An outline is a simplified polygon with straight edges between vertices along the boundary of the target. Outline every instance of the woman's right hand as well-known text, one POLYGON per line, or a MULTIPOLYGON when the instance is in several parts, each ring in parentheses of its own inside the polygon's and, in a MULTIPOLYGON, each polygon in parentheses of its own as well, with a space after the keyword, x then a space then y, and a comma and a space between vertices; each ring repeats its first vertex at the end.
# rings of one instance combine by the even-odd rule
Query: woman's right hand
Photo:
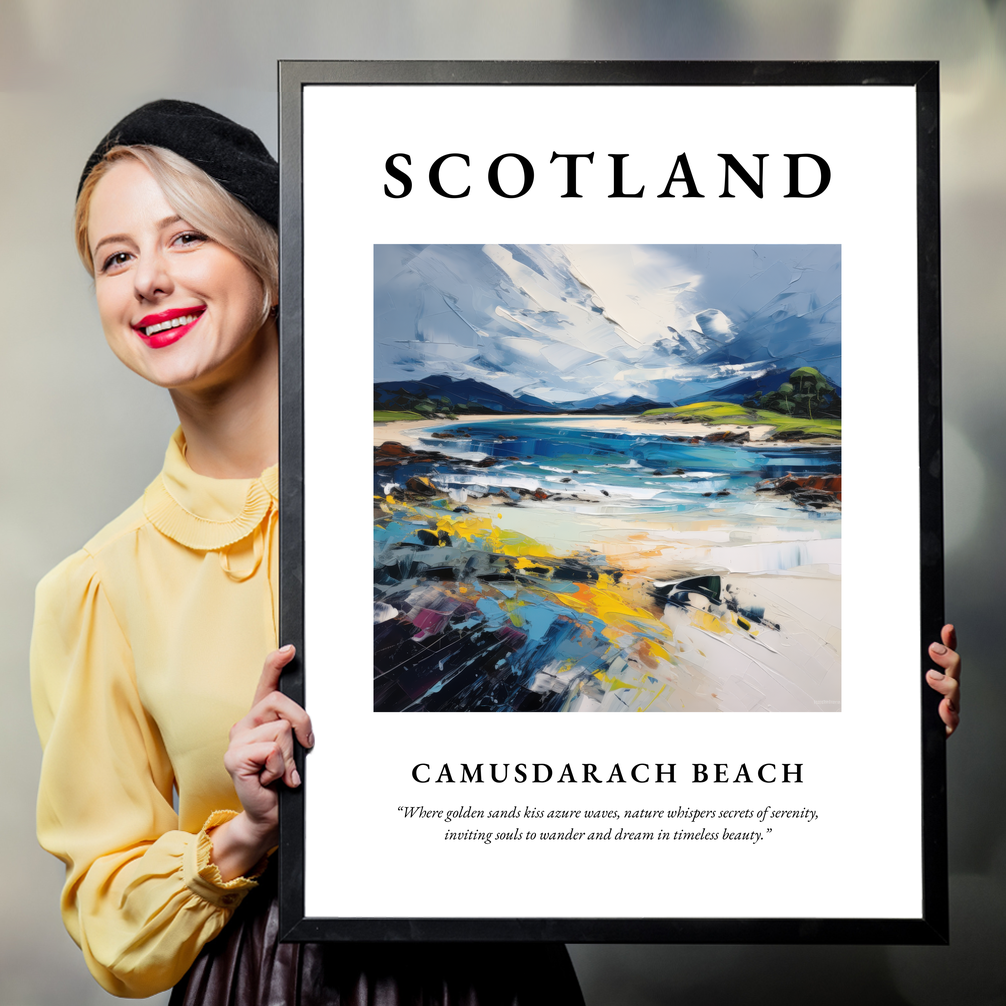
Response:
POLYGON ((211 830, 209 834, 213 847, 211 857, 226 882, 251 870, 278 841, 278 792, 274 784, 281 780, 292 789, 298 787, 301 781, 295 765, 293 743, 294 733, 304 747, 311 748, 314 742, 310 717, 302 707, 278 690, 279 679, 283 669, 296 654, 293 645, 269 653, 265 661, 251 709, 230 731, 230 744, 223 760, 243 808, 242 814, 211 830))

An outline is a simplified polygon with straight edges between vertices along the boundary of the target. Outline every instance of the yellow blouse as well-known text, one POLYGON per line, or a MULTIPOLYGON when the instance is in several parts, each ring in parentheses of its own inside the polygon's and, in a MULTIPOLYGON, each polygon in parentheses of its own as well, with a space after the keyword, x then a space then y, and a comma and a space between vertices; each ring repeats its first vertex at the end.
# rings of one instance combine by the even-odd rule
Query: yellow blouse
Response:
POLYGON ((242 877, 226 883, 209 859, 211 846, 205 830, 236 815, 241 807, 223 762, 230 727, 248 712, 265 655, 276 646, 278 585, 277 526, 278 468, 272 467, 255 480, 218 480, 194 474, 184 459, 184 440, 179 429, 170 442, 163 469, 138 502, 45 577, 38 586, 31 654, 32 695, 36 722, 44 750, 37 814, 39 843, 67 865, 61 903, 65 926, 83 951, 89 969, 103 988, 119 996, 144 997, 171 987, 183 976, 204 944, 217 935, 255 881, 242 877))

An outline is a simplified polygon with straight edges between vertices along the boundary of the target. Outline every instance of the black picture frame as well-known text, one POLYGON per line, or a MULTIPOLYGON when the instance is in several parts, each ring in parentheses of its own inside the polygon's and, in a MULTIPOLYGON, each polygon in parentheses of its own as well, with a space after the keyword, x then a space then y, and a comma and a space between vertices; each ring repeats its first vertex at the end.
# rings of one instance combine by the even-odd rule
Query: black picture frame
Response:
POLYGON ((304 464, 302 132, 302 97, 305 86, 379 85, 526 85, 769 86, 911 87, 915 91, 917 180, 919 462, 921 613, 918 659, 922 715, 919 750, 922 775, 922 816, 918 830, 923 866, 923 902, 919 918, 434 918, 310 917, 305 914, 305 806, 311 798, 311 762, 300 749, 296 756, 304 784, 299 790, 282 790, 279 864, 281 932, 286 941, 527 941, 675 943, 939 944, 949 941, 944 730, 936 712, 939 697, 924 684, 928 642, 939 638, 944 606, 943 581, 940 336, 939 64, 928 62, 526 62, 281 61, 279 68, 281 194, 280 226, 281 441, 281 563, 280 640, 298 645, 298 656, 283 675, 282 690, 310 710, 309 653, 304 647, 304 553, 304 464))

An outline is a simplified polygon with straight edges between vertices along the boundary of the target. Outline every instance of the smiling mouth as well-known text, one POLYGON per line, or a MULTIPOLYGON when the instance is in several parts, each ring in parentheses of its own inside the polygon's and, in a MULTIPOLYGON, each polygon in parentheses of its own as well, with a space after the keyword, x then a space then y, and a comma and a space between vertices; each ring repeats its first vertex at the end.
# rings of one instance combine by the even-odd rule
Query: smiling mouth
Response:
POLYGON ((145 326, 141 324, 134 326, 134 330, 143 337, 148 339, 157 334, 192 324, 199 318, 205 309, 201 308, 183 313, 177 313, 171 312, 171 316, 167 317, 145 326))
POLYGON ((146 337, 149 337, 160 332, 192 323, 198 316, 197 312, 176 318, 141 329, 142 334, 146 337))

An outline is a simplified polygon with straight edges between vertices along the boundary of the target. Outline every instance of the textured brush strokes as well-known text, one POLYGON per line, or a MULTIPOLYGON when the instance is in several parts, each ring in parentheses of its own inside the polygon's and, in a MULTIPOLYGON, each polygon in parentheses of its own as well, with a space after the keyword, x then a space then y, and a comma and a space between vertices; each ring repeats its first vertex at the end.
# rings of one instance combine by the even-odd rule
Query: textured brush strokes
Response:
POLYGON ((484 382, 510 394, 582 406, 598 399, 618 403, 635 395, 655 402, 682 401, 767 372, 813 365, 840 387, 840 267, 838 246, 752 248, 747 246, 376 246, 375 251, 375 381, 418 380, 433 374, 484 382))
POLYGON ((813 367, 840 394, 840 252, 836 246, 781 247, 699 246, 376 246, 375 251, 375 418, 397 422, 375 422, 375 709, 391 711, 658 711, 837 710, 840 706, 840 562, 841 450, 838 433, 796 440, 759 420, 754 398, 777 392, 798 368, 813 367), (748 426, 677 422, 678 416, 643 413, 707 400, 748 408, 748 426))

